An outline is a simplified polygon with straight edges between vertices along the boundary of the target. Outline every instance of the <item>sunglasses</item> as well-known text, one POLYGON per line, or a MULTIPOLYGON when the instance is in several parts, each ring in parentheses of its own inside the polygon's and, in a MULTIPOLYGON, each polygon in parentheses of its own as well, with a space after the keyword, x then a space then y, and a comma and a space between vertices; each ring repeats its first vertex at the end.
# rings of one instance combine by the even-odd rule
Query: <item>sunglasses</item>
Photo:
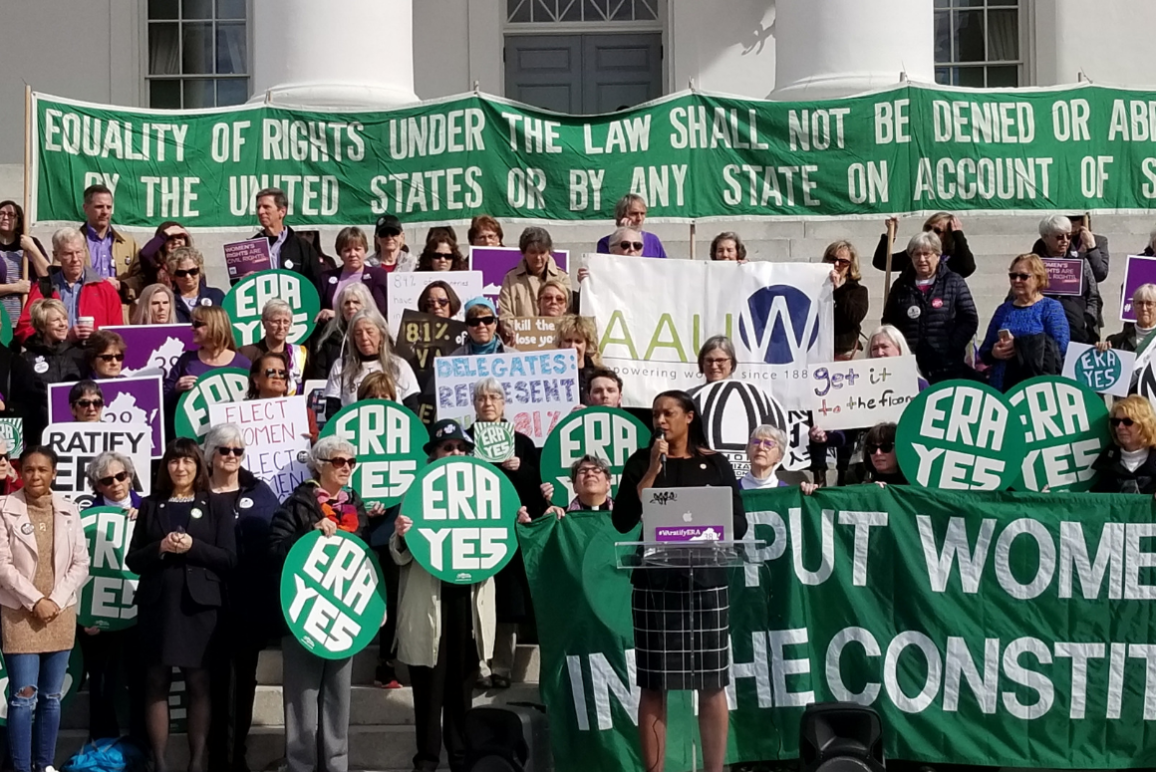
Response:
POLYGON ((6 452, 4 453, 0 453, 0 461, 7 462, 10 460, 10 454, 6 452))
POLYGON ((177 269, 173 274, 175 278, 197 277, 200 272, 200 268, 193 268, 191 269, 177 269))
POLYGON ((451 253, 433 253, 430 259, 437 260, 453 260, 455 256, 451 253))
POLYGON ((882 443, 878 444, 869 444, 864 447, 868 455, 873 455, 878 452, 889 453, 894 449, 894 443, 882 443))
POLYGON ((623 250, 634 250, 641 251, 643 247, 643 242, 622 241, 618 243, 619 248, 623 250))
POLYGON ((114 482, 123 482, 128 478, 128 474, 126 471, 122 471, 114 475, 97 479, 98 483, 103 486, 108 486, 114 482))
POLYGON ((1015 272, 1009 272, 1008 276, 1010 280, 1015 280, 1026 281, 1030 279, 1032 275, 1027 273, 1015 272))
POLYGON ((94 408, 102 408, 105 402, 101 399, 80 399, 74 404, 77 406, 85 409, 94 408))
POLYGON ((427 307, 429 306, 446 307, 450 305, 449 299, 445 298, 428 298, 426 302, 427 307))
POLYGON ((1057 234, 1054 238, 1059 241, 1071 241, 1073 237, 1069 232, 1065 234, 1057 234))
POLYGON ((1134 423, 1133 419, 1124 417, 1114 417, 1109 420, 1113 427, 1118 427, 1121 425, 1132 427, 1134 423))
POLYGON ((124 353, 118 353, 114 354, 100 354, 95 357, 104 362, 110 362, 114 361, 123 362, 125 358, 124 353))
POLYGON ((334 457, 327 459, 321 459, 321 460, 330 464, 337 468, 347 467, 351 470, 355 468, 358 462, 356 458, 334 457))
POLYGON ((235 447, 226 447, 222 446, 217 448, 218 455, 225 456, 232 455, 238 457, 242 457, 245 452, 245 448, 235 447))
POLYGON ((264 370, 264 376, 267 378, 275 378, 286 379, 288 375, 287 371, 283 369, 277 369, 269 368, 264 370))
POLYGON ((475 327, 483 325, 487 326, 495 324, 496 320, 496 316, 475 317, 466 321, 467 326, 471 327, 475 327))
POLYGON ((851 265, 851 261, 847 259, 833 258, 825 261, 826 263, 835 265, 839 267, 846 267, 851 265))
POLYGON ((207 327, 207 323, 202 321, 194 320, 190 323, 193 329, 199 329, 207 327))

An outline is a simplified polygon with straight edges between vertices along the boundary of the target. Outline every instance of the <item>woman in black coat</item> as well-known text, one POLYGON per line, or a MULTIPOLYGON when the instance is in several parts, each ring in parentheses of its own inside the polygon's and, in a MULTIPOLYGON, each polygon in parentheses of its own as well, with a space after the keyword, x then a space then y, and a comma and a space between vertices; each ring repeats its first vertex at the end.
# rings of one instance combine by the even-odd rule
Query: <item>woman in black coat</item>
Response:
POLYGON ((80 380, 88 370, 87 357, 80 343, 68 340, 70 330, 67 311, 62 301, 52 298, 35 301, 30 315, 35 334, 26 341, 22 356, 44 388, 49 384, 80 380))
POLYGON ((196 772, 207 770, 205 755, 210 716, 209 652, 216 636, 224 598, 223 585, 237 562, 233 520, 210 506, 207 468, 199 446, 193 439, 180 438, 170 443, 161 462, 154 494, 143 500, 126 561, 128 568, 141 576, 136 594, 139 636, 149 644, 142 647, 142 663, 146 668, 146 722, 155 771, 167 771, 165 756, 169 730, 169 696, 172 668, 179 667, 185 678, 189 694, 188 714, 189 770, 196 772))
POLYGON ((867 288, 861 285, 858 254, 854 246, 849 241, 836 241, 826 248, 821 262, 832 266, 829 277, 833 285, 834 315, 834 355, 837 360, 852 359, 858 349, 862 322, 869 310, 869 297, 867 288))
POLYGON ((882 319, 882 323, 894 326, 904 335, 916 357, 919 369, 931 384, 954 378, 976 378, 975 371, 965 363, 967 348, 978 328, 978 313, 964 278, 948 269, 941 257, 942 248, 938 236, 925 231, 913 237, 907 247, 913 263, 899 277, 891 289, 882 319))
POLYGON ((1111 432, 1113 443, 1106 448, 1092 465, 1099 476, 1092 491, 1106 493, 1123 493, 1156 494, 1156 414, 1147 398, 1139 395, 1131 395, 1113 404, 1110 414, 1111 432))

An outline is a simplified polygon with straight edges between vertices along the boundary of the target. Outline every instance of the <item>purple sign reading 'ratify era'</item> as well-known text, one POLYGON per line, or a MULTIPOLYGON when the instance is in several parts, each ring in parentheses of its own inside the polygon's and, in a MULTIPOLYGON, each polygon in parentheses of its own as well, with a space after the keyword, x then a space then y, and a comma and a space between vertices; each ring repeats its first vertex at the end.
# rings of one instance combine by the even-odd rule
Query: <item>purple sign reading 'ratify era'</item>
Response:
MULTIPOLYGON (((135 424, 148 424, 153 430, 151 458, 159 458, 163 455, 165 438, 162 408, 162 381, 159 375, 139 377, 99 380, 104 402, 102 417, 104 423, 135 424)), ((62 383, 49 385, 49 424, 74 422, 68 400, 69 392, 75 383, 62 383)))
POLYGON ((1083 259, 1051 258, 1044 258, 1043 262, 1047 270, 1049 283, 1047 290, 1047 295, 1079 296, 1083 295, 1083 259))
POLYGON ((194 349, 192 326, 183 324, 166 325, 114 326, 103 328, 119 333, 125 341, 126 347, 122 373, 125 377, 159 372, 166 376, 181 354, 194 349))
MULTIPOLYGON (((520 251, 513 247, 470 247, 470 269, 481 272, 483 276, 483 294, 495 302, 497 302, 503 279, 507 273, 518 265, 522 258, 520 251)), ((563 272, 567 271, 569 263, 569 252, 564 250, 552 252, 555 261, 563 272)), ((462 298, 463 302, 468 299, 462 298)))
POLYGON ((230 280, 236 280, 260 271, 270 270, 272 266, 270 244, 265 237, 226 244, 223 247, 225 260, 230 280))
POLYGON ((1126 259, 1125 274, 1121 300, 1120 320, 1126 322, 1135 322, 1135 316, 1132 306, 1133 295, 1140 286, 1151 283, 1156 285, 1156 257, 1146 256, 1129 255, 1126 259))
POLYGON ((662 542, 674 542, 721 541, 725 540, 725 527, 720 525, 703 525, 699 526, 689 525, 685 526, 656 526, 655 532, 656 540, 662 542))

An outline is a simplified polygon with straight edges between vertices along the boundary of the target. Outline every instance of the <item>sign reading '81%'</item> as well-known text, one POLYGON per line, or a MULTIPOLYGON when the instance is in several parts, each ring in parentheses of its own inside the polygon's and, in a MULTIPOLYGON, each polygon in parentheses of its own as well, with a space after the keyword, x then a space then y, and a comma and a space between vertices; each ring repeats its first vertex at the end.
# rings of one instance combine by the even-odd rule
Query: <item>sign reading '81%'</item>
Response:
POLYGON ((307 649, 323 659, 342 659, 353 655, 365 648, 377 634, 386 614, 385 588, 378 559, 364 542, 351 534, 338 530, 332 537, 324 537, 319 530, 312 530, 297 541, 287 555, 281 576, 280 593, 283 615, 292 634, 307 649))
POLYGON ((178 437, 185 437, 201 441, 208 432, 210 427, 209 404, 243 401, 248 389, 248 372, 240 368, 220 368, 201 375, 190 390, 181 395, 177 403, 175 419, 175 432, 178 437))
POLYGON ((1093 486, 1096 474, 1092 465, 1110 441, 1108 409, 1101 398, 1090 388, 1061 377, 1046 376, 1031 379, 1018 384, 1006 394, 1006 398, 1022 429, 1025 442, 1020 478, 1013 484, 1017 489, 1037 491, 1087 491, 1093 486))
POLYGON ((350 485, 367 504, 380 503, 387 507, 397 504, 412 484, 417 472, 426 463, 427 457, 422 448, 430 436, 421 421, 413 412, 401 405, 387 400, 365 400, 347 406, 328 420, 320 436, 338 435, 354 445, 358 461, 350 485))
POLYGON ((1020 475, 1020 463, 1024 454, 1023 434, 1013 423, 1012 413, 1003 395, 987 385, 954 379, 926 389, 905 408, 897 429, 896 453, 902 471, 910 483, 928 488, 1002 490, 1012 485, 1020 475))
POLYGON ((436 577, 444 581, 459 584, 477 583, 497 573, 512 557, 517 548, 515 522, 520 503, 516 489, 504 474, 489 464, 470 457, 447 457, 430 464, 420 473, 402 502, 401 513, 414 522, 406 537, 407 547, 419 564, 436 577))
POLYGON ((639 448, 649 445, 651 432, 642 422, 623 410, 604 407, 591 407, 572 413, 558 424, 548 437, 544 446, 540 463, 543 481, 553 484, 554 490, 551 503, 566 508, 574 495, 570 472, 571 465, 587 454, 605 459, 611 467, 611 496, 615 496, 623 467, 629 456, 639 448))
POLYGON ((124 510, 117 507, 97 507, 84 510, 81 520, 88 544, 90 560, 89 576, 81 592, 78 614, 78 621, 81 627, 93 627, 109 631, 120 630, 136 624, 137 613, 135 594, 139 577, 127 569, 124 562, 136 522, 128 518, 124 510))
POLYGON ((293 310, 292 324, 287 340, 288 344, 296 344, 305 340, 314 330, 316 317, 320 311, 320 299, 316 288, 299 273, 283 270, 268 270, 249 275, 233 286, 224 299, 222 306, 231 318, 238 346, 253 345, 264 336, 261 315, 267 302, 272 299, 285 300, 293 310))

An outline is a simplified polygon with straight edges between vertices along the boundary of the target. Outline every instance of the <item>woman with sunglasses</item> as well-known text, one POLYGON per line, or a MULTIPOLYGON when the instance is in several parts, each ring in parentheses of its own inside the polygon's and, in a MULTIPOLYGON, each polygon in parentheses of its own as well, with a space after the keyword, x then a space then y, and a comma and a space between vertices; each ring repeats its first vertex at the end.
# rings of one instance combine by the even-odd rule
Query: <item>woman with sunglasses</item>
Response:
MULTIPOLYGON (((349 751, 348 733, 353 658, 325 659, 312 654, 289 631, 282 620, 283 693, 287 772, 311 772, 319 768, 346 769, 349 751)), ((377 517, 385 512, 379 503, 368 512, 358 492, 349 485, 357 463, 356 448, 344 438, 334 435, 321 438, 310 451, 308 465, 314 476, 299 485, 273 516, 270 526, 269 552, 271 576, 278 582, 285 559, 297 540, 313 529, 331 537, 339 529, 363 537, 370 517, 377 517)))
POLYGON ((1020 382, 1036 376, 1061 374, 1070 336, 1068 321, 1064 308, 1059 301, 1044 296, 1043 292, 1050 285, 1047 269, 1039 256, 1032 254, 1016 256, 1009 267, 1009 279, 1012 297, 996 309, 979 352, 980 358, 990 366, 988 382, 992 387, 1005 392, 1020 382))
POLYGON ((171 280, 176 301, 175 312, 177 323, 188 323, 192 320, 191 311, 200 306, 221 306, 225 296, 221 290, 208 285, 204 273, 204 259, 200 251, 190 246, 177 248, 166 260, 166 270, 171 280))
POLYGON ((231 321, 226 311, 219 305, 202 305, 194 308, 191 313, 191 325, 193 329, 193 342, 197 349, 183 353, 170 370, 164 382, 164 394, 170 398, 192 389, 198 377, 214 370, 224 368, 238 368, 248 370, 252 362, 237 352, 231 321))
POLYGON ((837 241, 827 246, 821 262, 832 266, 829 277, 833 287, 834 313, 834 355, 836 360, 851 360, 858 350, 861 331, 861 324, 869 309, 869 298, 867 288, 861 285, 858 256, 855 248, 849 241, 837 241))
POLYGON ((1099 474, 1093 492, 1156 494, 1156 413, 1147 398, 1135 394, 1113 403, 1109 418, 1112 442, 1101 454, 1091 467, 1099 474))
MULTIPOLYGON (((921 230, 925 233, 934 233, 941 241, 943 253, 942 258, 949 268, 963 278, 971 276, 976 270, 975 259, 967 243, 959 218, 947 212, 937 212, 926 219, 921 230)), ((885 222, 885 231, 882 235, 873 258, 873 266, 879 270, 886 270, 888 234, 898 232, 898 217, 890 217, 885 222)), ((892 254, 892 272, 901 273, 911 265, 911 255, 906 249, 892 254)))
POLYGON ((492 301, 484 296, 468 300, 464 307, 468 338, 464 344, 452 352, 451 356, 460 356, 505 353, 517 350, 503 343, 498 334, 498 318, 496 309, 492 301))
POLYGON ((125 355, 126 345, 123 338, 119 333, 106 329, 95 330, 88 340, 85 349, 91 377, 95 379, 111 379, 121 377, 125 355))
POLYGON ((894 422, 877 424, 867 431, 864 438, 863 451, 865 482, 883 485, 905 485, 909 483, 899 466, 895 448, 896 444, 897 426, 894 422))
POLYGON ((451 285, 446 282, 439 280, 431 283, 425 287, 419 295, 417 302, 417 308, 419 312, 431 314, 443 318, 455 318, 461 309, 461 301, 451 285))
POLYGON ((280 502, 270 486, 243 466, 246 445, 241 429, 236 424, 226 423, 212 427, 204 439, 205 456, 209 467, 209 505, 234 524, 237 564, 226 580, 227 606, 220 619, 219 650, 211 666, 212 694, 211 726, 209 738, 209 769, 246 769, 245 759, 256 691, 256 672, 259 653, 279 631, 280 604, 269 563, 268 549, 270 521, 280 502))
MULTIPOLYGON (((261 399, 275 399, 290 396, 288 389, 290 369, 284 353, 267 352, 256 357, 249 370, 249 385, 246 395, 246 400, 261 399)), ((311 441, 316 441, 319 433, 315 411, 311 408, 307 408, 311 441)))
POLYGON ((174 324, 176 300, 172 289, 166 284, 157 283, 146 286, 141 292, 137 302, 131 313, 131 325, 165 325, 174 324))
POLYGON ((307 346, 300 344, 288 344, 288 338, 294 325, 294 316, 293 309, 288 302, 279 298, 274 298, 267 301, 262 311, 262 324, 265 335, 254 344, 241 347, 238 353, 254 363, 263 353, 275 353, 281 355, 287 364, 287 392, 283 396, 296 395, 303 387, 309 356, 307 346))
POLYGON ((169 283, 172 277, 167 274, 166 262, 168 258, 179 248, 193 245, 192 239, 187 230, 176 221, 165 221, 158 226, 154 236, 139 251, 140 269, 140 280, 144 286, 156 283, 169 283))
POLYGON ((747 447, 747 456, 751 469, 739 482, 740 489, 753 490, 787 486, 787 483, 777 478, 776 472, 782 462, 785 450, 788 446, 785 432, 767 423, 755 428, 750 437, 747 447))
POLYGON ((344 288, 355 283, 363 284, 369 291, 374 300, 375 307, 384 315, 387 307, 389 274, 383 268, 367 265, 368 238, 358 227, 346 227, 340 231, 336 239, 335 247, 343 263, 342 267, 326 271, 321 276, 321 303, 322 309, 317 321, 327 321, 335 317, 334 302, 344 288))
POLYGON ((538 292, 537 305, 537 316, 543 317, 556 318, 566 315, 570 307, 571 301, 571 294, 569 286, 557 280, 552 279, 542 284, 538 292))
POLYGON ((433 238, 427 242, 418 260, 417 271, 459 271, 468 270, 468 265, 456 242, 444 234, 434 234, 433 238))
POLYGON ((102 391, 99 385, 94 381, 86 379, 78 382, 72 386, 69 392, 69 405, 74 422, 91 422, 98 423, 102 421, 102 411, 105 404, 102 391))
POLYGON ((1092 239, 1092 248, 1088 249, 1086 243, 1078 245, 1085 231, 1073 228, 1071 220, 1065 216, 1055 215, 1042 219, 1038 228, 1041 237, 1036 243, 1032 253, 1044 258, 1062 258, 1080 261, 1083 288, 1081 294, 1047 295, 1060 302, 1067 317, 1072 341, 1091 345, 1099 341, 1099 331, 1103 301, 1098 286, 1099 277, 1108 273, 1100 250, 1092 239))
POLYGON ((11 199, 0 202, 0 268, 0 305, 9 314, 10 324, 14 328, 19 318, 24 295, 28 293, 31 287, 30 281, 24 278, 25 263, 27 262, 29 279, 48 275, 49 267, 48 252, 38 239, 25 232, 25 219, 22 207, 11 199))
MULTIPOLYGON (((643 245, 640 255, 645 257, 666 258, 667 256, 661 241, 657 235, 641 230, 647 215, 648 208, 645 198, 638 194, 628 193, 617 201, 615 207, 615 222, 617 227, 629 227, 641 232, 643 245)), ((611 248, 612 234, 601 238, 596 245, 596 252, 602 254, 608 254, 612 252, 611 248)))
POLYGON ((0 496, 10 495, 23 487, 23 482, 17 462, 11 458, 11 446, 7 440, 0 438, 0 496))

